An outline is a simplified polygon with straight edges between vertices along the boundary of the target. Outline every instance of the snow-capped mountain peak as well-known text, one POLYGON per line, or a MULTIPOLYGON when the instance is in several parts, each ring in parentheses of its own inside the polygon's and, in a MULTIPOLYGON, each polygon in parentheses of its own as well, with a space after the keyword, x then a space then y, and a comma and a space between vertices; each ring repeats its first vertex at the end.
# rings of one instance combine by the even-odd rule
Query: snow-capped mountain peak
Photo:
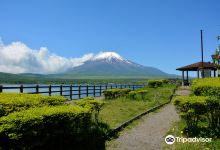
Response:
POLYGON ((123 57, 122 57, 118 54, 115 52, 101 52, 99 53, 92 58, 92 60, 103 60, 112 61, 110 60, 115 59, 120 61, 124 61, 123 57))
POLYGON ((120 76, 121 77, 129 77, 133 78, 136 77, 140 77, 153 76, 151 77, 160 76, 166 76, 167 74, 158 69, 151 67, 146 67, 125 59, 115 52, 101 52, 93 56, 79 66, 71 68, 71 69, 67 71, 67 73, 72 75, 83 76, 83 75, 88 76, 93 76, 116 77, 120 76))

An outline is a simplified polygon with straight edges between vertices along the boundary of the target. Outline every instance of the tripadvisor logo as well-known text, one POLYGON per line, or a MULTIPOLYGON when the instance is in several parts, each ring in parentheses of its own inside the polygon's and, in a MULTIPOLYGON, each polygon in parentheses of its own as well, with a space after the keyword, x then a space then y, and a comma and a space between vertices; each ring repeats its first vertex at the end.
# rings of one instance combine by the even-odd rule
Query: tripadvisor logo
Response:
POLYGON ((175 137, 172 135, 167 135, 165 138, 165 142, 170 145, 174 144, 174 142, 179 142, 183 143, 190 142, 211 142, 212 140, 212 138, 208 138, 196 137, 184 138, 186 137, 175 137))
POLYGON ((170 145, 174 143, 175 141, 175 137, 172 135, 167 135, 165 138, 165 142, 170 145))

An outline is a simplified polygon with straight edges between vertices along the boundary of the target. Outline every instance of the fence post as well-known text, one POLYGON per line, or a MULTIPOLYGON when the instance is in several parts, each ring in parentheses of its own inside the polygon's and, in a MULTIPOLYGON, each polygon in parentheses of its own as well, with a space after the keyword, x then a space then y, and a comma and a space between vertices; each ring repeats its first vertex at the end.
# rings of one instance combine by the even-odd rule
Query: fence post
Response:
POLYGON ((50 84, 49 86, 49 96, 51 96, 52 90, 52 86, 50 84))
POLYGON ((94 84, 93 89, 93 94, 94 98, 95 96, 96 88, 95 90, 96 86, 94 84))
POLYGON ((20 93, 23 93, 23 85, 20 85, 20 93))
POLYGON ((134 84, 133 86, 133 90, 135 90, 134 84))
POLYGON ((121 90, 122 88, 122 83, 120 86, 121 90))
POLYGON ((86 94, 87 98, 89 96, 88 92, 89 94, 88 85, 87 83, 86 90, 86 94))
POLYGON ((100 84, 100 97, 102 93, 102 86, 100 84))
POLYGON ((36 94, 40 93, 39 92, 39 85, 37 83, 36 88, 36 94))
POLYGON ((112 90, 112 86, 111 84, 111 88, 112 90))
POLYGON ((108 87, 108 85, 106 83, 105 89, 109 88, 108 87))
POLYGON ((81 97, 81 85, 79 85, 78 88, 78 94, 80 100, 81 97))
POLYGON ((72 85, 70 85, 70 100, 72 100, 72 85))
POLYGON ((0 93, 3 92, 3 85, 0 85, 0 93))
POLYGON ((60 94, 62 97, 62 93, 63 87, 61 83, 60 88, 60 94))
POLYGON ((117 84, 115 85, 116 87, 117 89, 117 84))

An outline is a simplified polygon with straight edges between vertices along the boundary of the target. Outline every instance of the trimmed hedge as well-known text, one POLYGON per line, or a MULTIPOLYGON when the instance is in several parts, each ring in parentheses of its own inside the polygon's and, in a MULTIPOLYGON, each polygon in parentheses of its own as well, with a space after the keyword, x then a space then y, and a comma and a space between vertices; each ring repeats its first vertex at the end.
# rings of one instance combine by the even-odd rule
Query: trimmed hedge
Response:
POLYGON ((33 94, 15 93, 0 93, 0 116, 8 115, 10 113, 16 111, 24 110, 29 108, 32 107, 41 107, 46 105, 49 106, 61 105, 65 103, 63 102, 67 99, 61 96, 48 96, 37 94, 33 94))
POLYGON ((115 88, 117 89, 112 89, 104 90, 103 93, 106 99, 114 99, 120 97, 125 96, 132 90, 128 88, 120 89, 115 88))
MULTIPOLYGON (((174 101, 174 104, 179 112, 181 117, 185 120, 187 125, 186 130, 189 132, 195 133, 197 130, 195 129, 203 128, 207 128, 207 127, 199 126, 199 124, 201 125, 206 123, 207 122, 208 124, 208 128, 212 130, 210 131, 219 131, 220 129, 220 99, 215 97, 195 96, 178 96, 180 97, 176 97, 174 101)), ((217 132, 217 136, 220 136, 219 134, 220 134, 219 132, 217 132)))
POLYGON ((208 96, 215 96, 219 98, 220 98, 220 78, 205 78, 201 79, 194 79, 192 83, 192 89, 195 95, 208 96))
POLYGON ((92 100, 92 97, 87 97, 81 100, 76 101, 75 103, 80 106, 85 108, 89 108, 93 113, 94 111, 94 117, 96 122, 100 121, 98 120, 99 118, 99 113, 102 107, 104 106, 105 102, 101 100, 94 100, 94 97, 92 100))
POLYGON ((169 82, 169 80, 165 79, 163 79, 161 80, 163 84, 168 84, 169 82))
POLYGON ((79 100, 95 100, 95 98, 91 96, 87 96, 89 97, 85 97, 79 100))
POLYGON ((0 118, 0 144, 1 148, 6 149, 70 149, 97 149, 97 144, 99 148, 104 146, 104 141, 100 137, 104 135, 104 129, 102 129, 92 122, 91 116, 91 112, 89 109, 78 106, 72 106, 46 106, 39 108, 30 108, 30 109, 12 113, 6 116, 0 118))
POLYGON ((200 115, 202 115, 206 113, 207 112, 205 104, 208 99, 207 97, 199 96, 179 96, 174 99, 174 104, 176 107, 178 111, 179 109, 180 115, 186 122, 187 126, 187 128, 191 129, 197 127, 200 117, 200 115))
POLYGON ((177 97, 174 102, 174 104, 179 112, 181 116, 186 122, 187 126, 185 128, 185 132, 189 135, 193 136, 195 135, 202 134, 201 136, 217 137, 218 139, 220 136, 220 83, 220 78, 203 78, 201 79, 194 79, 192 83, 192 89, 195 96, 185 96, 177 97))
POLYGON ((128 98, 136 100, 139 99, 143 100, 148 92, 148 90, 137 90, 135 91, 130 91, 127 96, 128 98))
POLYGON ((87 108, 88 108, 93 111, 93 110, 98 111, 102 108, 101 107, 106 103, 104 101, 100 100, 79 100, 75 102, 76 104, 82 107, 87 108))
POLYGON ((163 86, 163 81, 161 80, 149 80, 148 83, 148 87, 152 88, 161 87, 163 86))

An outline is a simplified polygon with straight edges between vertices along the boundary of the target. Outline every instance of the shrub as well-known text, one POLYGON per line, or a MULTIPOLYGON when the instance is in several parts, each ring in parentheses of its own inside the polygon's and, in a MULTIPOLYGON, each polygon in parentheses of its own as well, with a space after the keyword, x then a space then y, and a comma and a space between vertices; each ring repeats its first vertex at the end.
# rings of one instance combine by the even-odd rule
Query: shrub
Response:
POLYGON ((220 98, 220 78, 205 78, 201 79, 194 79, 192 83, 192 89, 195 95, 208 96, 215 96, 219 98, 220 98))
POLYGON ((165 79, 163 79, 161 80, 163 84, 168 84, 169 82, 169 80, 165 79))
POLYGON ((148 82, 148 86, 152 88, 161 87, 163 84, 164 83, 160 80, 149 80, 148 82))
POLYGON ((30 108, 31 107, 41 107, 46 105, 51 106, 59 105, 64 104, 65 98, 61 96, 48 96, 37 94, 33 94, 15 93, 0 93, 0 116, 8 115, 10 113, 16 111, 18 111, 30 108))
POLYGON ((126 88, 122 89, 119 89, 119 97, 122 96, 126 96, 131 90, 132 89, 126 88))
POLYGON ((91 100, 91 96, 88 101, 87 99, 87 98, 85 98, 81 100, 76 101, 75 103, 80 106, 82 107, 89 108, 93 113, 94 111, 94 117, 96 122, 98 122, 99 114, 100 111, 103 106, 104 106, 105 102, 101 100, 91 100))
POLYGON ((105 99, 112 99, 116 98, 119 92, 118 89, 107 89, 109 90, 104 90, 103 93, 105 97, 105 99))
POLYGON ((62 149, 68 149, 72 148, 77 149, 98 149, 93 147, 94 145, 100 143, 102 141, 102 147, 103 145, 103 139, 99 137, 104 135, 103 129, 101 130, 97 125, 92 122, 91 116, 91 112, 89 109, 78 106, 72 106, 46 106, 39 108, 30 108, 30 109, 12 113, 6 116, 0 118, 0 146, 4 149, 62 149))
POLYGON ((209 100, 208 98, 206 102, 207 106, 207 113, 208 111, 207 117, 209 121, 209 127, 211 127, 213 129, 218 129, 216 128, 220 129, 220 99, 215 97, 209 97, 209 100))
POLYGON ((202 127, 198 127, 198 123, 202 123, 208 122, 208 127, 212 130, 219 130, 220 128, 220 101, 218 98, 214 97, 194 96, 180 96, 176 98, 175 97, 174 104, 179 112, 181 117, 185 120, 187 125, 186 129, 191 132, 195 132, 196 130, 197 129, 202 127))
POLYGON ((211 127, 213 129, 219 128, 220 130, 220 78, 204 78, 202 79, 197 79, 193 80, 192 85, 192 89, 195 95, 209 96, 210 97, 206 102, 207 107, 208 111, 207 117, 209 121, 209 127, 211 127))
POLYGON ((207 109, 205 103, 208 98, 207 97, 199 96, 179 96, 174 100, 174 104, 176 107, 178 111, 179 109, 180 115, 186 122, 188 127, 188 128, 193 129, 193 128, 197 128, 198 123, 201 116, 199 116, 207 112, 207 109))
POLYGON ((136 91, 130 91, 127 96, 128 98, 132 99, 136 99, 137 93, 136 91))
POLYGON ((104 90, 103 93, 106 99, 114 99, 119 97, 126 96, 131 90, 132 89, 125 88, 123 89, 112 89, 104 90))
POLYGON ((87 96, 89 97, 85 97, 79 100, 95 100, 95 98, 91 96, 87 96))
POLYGON ((139 99, 143 100, 148 92, 147 90, 138 90, 134 91, 130 91, 127 96, 128 98, 137 100, 138 99, 139 99))

